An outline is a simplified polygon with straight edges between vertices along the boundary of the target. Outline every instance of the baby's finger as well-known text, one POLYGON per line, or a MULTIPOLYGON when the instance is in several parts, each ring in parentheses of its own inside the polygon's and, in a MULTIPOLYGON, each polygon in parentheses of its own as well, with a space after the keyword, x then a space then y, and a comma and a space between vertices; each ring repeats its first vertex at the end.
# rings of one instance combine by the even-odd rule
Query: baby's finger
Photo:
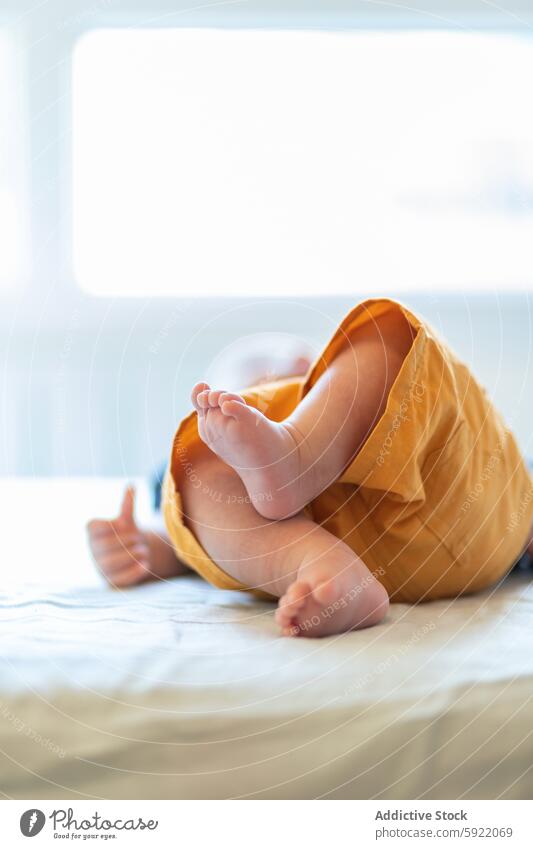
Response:
POLYGON ((135 497, 135 487, 129 484, 126 488, 124 493, 120 510, 119 519, 123 521, 126 525, 135 525, 134 517, 135 497))
POLYGON ((117 588, 122 588, 143 582, 150 577, 150 572, 148 568, 134 563, 132 566, 117 573, 111 575, 109 574, 105 576, 110 585, 117 588))
POLYGON ((119 517, 119 518, 111 520, 93 520, 87 524, 87 531, 90 540, 110 538, 119 538, 129 536, 135 534, 139 535, 139 531, 137 527, 119 517))
POLYGON ((146 545, 137 533, 121 535, 112 532, 107 535, 101 535, 90 539, 90 546, 92 551, 97 554, 104 554, 108 552, 121 551, 126 551, 137 545, 146 545))
POLYGON ((87 523, 86 528, 87 532, 90 537, 95 537, 104 535, 109 534, 113 526, 111 520, 101 519, 93 519, 87 523))
POLYGON ((116 572, 129 567, 135 564, 142 564, 146 565, 149 561, 149 553, 147 547, 140 547, 127 551, 125 550, 108 553, 99 557, 97 561, 101 570, 106 572, 116 572))

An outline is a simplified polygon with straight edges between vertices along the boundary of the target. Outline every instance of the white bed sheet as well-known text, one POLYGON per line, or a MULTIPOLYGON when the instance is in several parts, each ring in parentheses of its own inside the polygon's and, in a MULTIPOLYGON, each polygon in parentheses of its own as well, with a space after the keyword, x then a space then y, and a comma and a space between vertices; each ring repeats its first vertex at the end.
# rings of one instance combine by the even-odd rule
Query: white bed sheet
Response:
MULTIPOLYGON (((279 638, 273 619, 273 607, 242 594, 215 590, 194 577, 117 592, 98 584, 89 571, 81 537, 70 548, 71 581, 67 589, 43 581, 48 541, 42 539, 41 580, 7 588, 0 598, 0 792, 12 798, 532 798, 533 781, 533 587, 524 577, 511 577, 498 589, 468 598, 418 606, 394 605, 385 623, 373 629, 322 640, 279 638)), ((46 500, 39 491, 42 527, 57 528, 52 515, 82 482, 50 485, 46 500), (48 510, 51 526, 43 521, 48 510)), ((37 490, 26 483, 26 506, 37 490)))

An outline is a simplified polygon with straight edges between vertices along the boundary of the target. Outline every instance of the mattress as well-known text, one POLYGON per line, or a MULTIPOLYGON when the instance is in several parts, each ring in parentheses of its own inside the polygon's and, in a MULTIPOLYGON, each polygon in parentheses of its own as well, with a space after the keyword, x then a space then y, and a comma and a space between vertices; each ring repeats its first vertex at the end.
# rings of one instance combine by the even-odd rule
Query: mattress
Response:
POLYGON ((525 575, 513 575, 496 588, 474 596, 416 606, 393 605, 385 622, 374 628, 321 640, 281 638, 276 630, 273 606, 244 594, 217 590, 193 576, 115 592, 99 582, 90 566, 81 526, 96 502, 110 504, 119 484, 93 482, 17 482, 8 492, 13 518, 7 530, 9 558, 0 601, 0 791, 8 798, 54 799, 217 798, 359 798, 420 799, 531 798, 533 785, 533 587, 525 575), (36 510, 37 533, 25 545, 15 520, 23 504, 27 513, 36 510), (69 533, 58 542, 65 509, 68 513, 69 533), (54 556, 65 562, 47 569, 54 556))

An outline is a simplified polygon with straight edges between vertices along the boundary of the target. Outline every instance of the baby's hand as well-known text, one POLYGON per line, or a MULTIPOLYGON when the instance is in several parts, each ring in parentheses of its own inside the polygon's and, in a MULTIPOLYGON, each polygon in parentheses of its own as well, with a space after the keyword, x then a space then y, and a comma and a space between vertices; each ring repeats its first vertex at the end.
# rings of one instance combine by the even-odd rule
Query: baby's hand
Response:
POLYGON ((134 505, 135 491, 131 485, 125 491, 120 512, 117 518, 110 520, 94 519, 88 523, 87 528, 90 548, 97 566, 109 583, 116 587, 126 587, 151 578, 151 556, 146 534, 137 525, 134 518, 134 505))

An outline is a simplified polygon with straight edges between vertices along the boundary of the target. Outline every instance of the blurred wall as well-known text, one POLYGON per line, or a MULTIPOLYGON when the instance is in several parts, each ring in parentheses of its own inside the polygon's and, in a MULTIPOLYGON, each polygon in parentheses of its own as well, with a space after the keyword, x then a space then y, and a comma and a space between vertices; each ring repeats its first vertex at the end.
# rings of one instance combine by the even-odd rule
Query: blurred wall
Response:
MULTIPOLYGON (((237 338, 272 332, 282 333, 320 349, 350 304, 350 300, 337 298, 296 301, 226 301, 206 303, 147 300, 132 304, 118 300, 110 305, 101 304, 92 316, 83 315, 84 301, 81 297, 77 307, 74 301, 62 328, 52 329, 44 311, 40 327, 2 336, 4 372, 2 395, 3 426, 0 474, 73 475, 83 474, 126 475, 144 474, 167 455, 176 423, 189 408, 189 391, 195 380, 221 374, 221 352, 237 338)), ((403 295, 392 290, 388 293, 423 313, 448 340, 488 390, 518 436, 525 452, 533 455, 533 296, 499 293, 481 295, 403 295)))
MULTIPOLYGON (((297 335, 319 349, 349 305, 349 298, 307 299, 300 301, 248 301, 90 298, 74 285, 71 254, 70 109, 70 62, 74 41, 90 28, 102 26, 216 26, 441 27, 531 31, 533 8, 528 0, 513 0, 504 9, 476 0, 422 0, 405 6, 360 2, 300 2, 296 0, 248 0, 244 3, 210 4, 156 0, 53 0, 37 6, 27 0, 4 0, 0 5, 0 24, 9 27, 17 45, 20 82, 18 101, 30 116, 29 128, 21 126, 16 143, 26 157, 27 173, 20 185, 29 198, 27 269, 24 278, 11 294, 0 294, 1 437, 0 475, 144 474, 167 453, 176 422, 187 409, 189 386, 216 366, 217 352, 239 336, 274 331, 297 335)), ((533 453, 530 436, 532 428, 531 295, 506 293, 503 279, 501 291, 480 295, 404 295, 404 300, 427 315, 474 369, 516 431, 525 450, 533 453)), ((391 279, 389 294, 399 296, 391 279)))

